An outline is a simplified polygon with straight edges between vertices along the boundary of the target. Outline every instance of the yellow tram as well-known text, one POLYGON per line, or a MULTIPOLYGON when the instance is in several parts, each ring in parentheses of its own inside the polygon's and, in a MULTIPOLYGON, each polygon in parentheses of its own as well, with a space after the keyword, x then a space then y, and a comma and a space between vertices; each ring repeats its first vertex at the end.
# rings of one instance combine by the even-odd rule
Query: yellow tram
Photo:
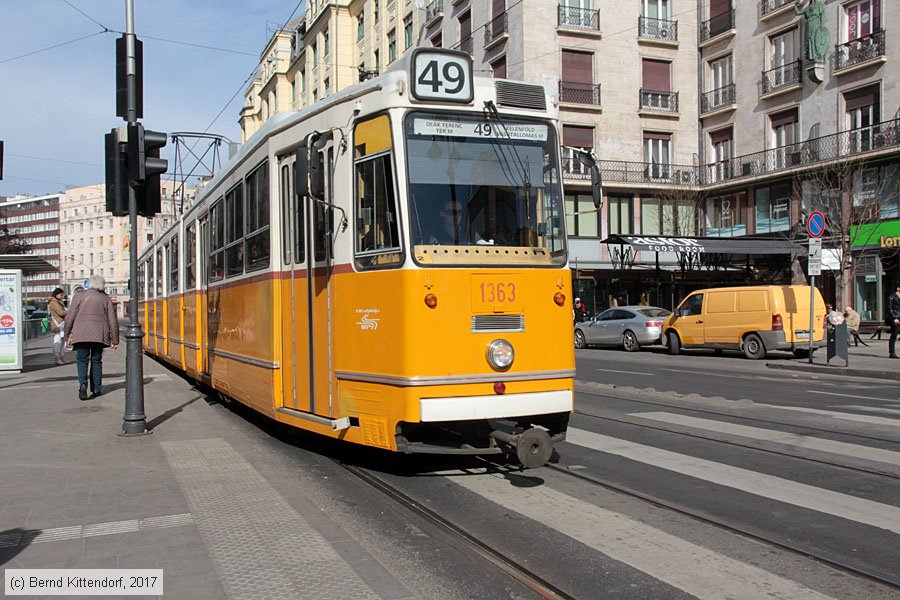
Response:
POLYGON ((568 269, 555 102, 542 86, 472 76, 471 58, 460 52, 422 47, 382 76, 353 86, 297 113, 276 114, 256 133, 171 228, 152 243, 139 259, 140 313, 145 328, 144 351, 238 401, 280 422, 354 443, 406 453, 516 453, 527 467, 547 462, 554 442, 564 438, 573 402, 574 361, 570 273, 568 269))

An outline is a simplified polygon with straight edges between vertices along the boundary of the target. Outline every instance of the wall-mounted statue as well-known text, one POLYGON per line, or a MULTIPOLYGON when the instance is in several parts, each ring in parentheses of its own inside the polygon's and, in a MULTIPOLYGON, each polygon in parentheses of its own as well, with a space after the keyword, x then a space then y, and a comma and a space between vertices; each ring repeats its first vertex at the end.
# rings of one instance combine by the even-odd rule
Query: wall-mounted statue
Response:
POLYGON ((805 15, 806 23, 807 57, 811 62, 821 64, 825 62, 830 42, 830 34, 825 25, 825 10, 823 0, 795 0, 794 13, 805 15))

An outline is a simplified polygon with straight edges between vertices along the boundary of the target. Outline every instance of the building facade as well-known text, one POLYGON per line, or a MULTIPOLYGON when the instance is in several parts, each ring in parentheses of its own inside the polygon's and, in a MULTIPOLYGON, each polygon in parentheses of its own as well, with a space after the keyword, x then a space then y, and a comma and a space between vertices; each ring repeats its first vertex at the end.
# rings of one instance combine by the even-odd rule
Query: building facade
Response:
MULTIPOLYGON (((127 217, 113 217, 106 210, 105 183, 67 189, 61 198, 58 220, 59 234, 57 249, 61 267, 62 282, 70 294, 85 287, 87 278, 93 274, 102 275, 106 281, 106 292, 116 299, 118 315, 124 318, 129 297, 129 251, 132 241, 127 217)), ((162 179, 161 183, 162 193, 162 212, 151 219, 139 217, 137 238, 139 255, 155 236, 166 230, 175 220, 180 201, 174 196, 178 185, 177 181, 162 179)))
POLYGON ((7 198, 0 206, 0 229, 6 229, 10 235, 17 237, 27 243, 30 249, 28 253, 39 256, 55 267, 57 271, 25 275, 23 279, 23 297, 26 302, 42 302, 48 299, 53 290, 60 285, 60 224, 59 209, 62 195, 58 194, 40 196, 19 196, 7 198))
MULTIPOLYGON (((628 247, 601 242, 611 235, 741 237, 775 237, 803 243, 804 218, 813 210, 823 211, 828 222, 822 290, 828 300, 857 306, 865 319, 882 319, 885 294, 900 278, 895 230, 899 230, 897 180, 899 152, 897 46, 885 31, 900 9, 881 0, 807 1, 800 5, 789 1, 573 0, 431 0, 420 10, 407 0, 360 0, 311 2, 305 19, 273 37, 261 60, 261 78, 246 90, 247 105, 273 107, 271 91, 283 68, 294 111, 382 69, 416 44, 459 49, 472 54, 477 74, 542 84, 553 92, 560 109, 568 235, 576 289, 591 310, 603 309, 615 298, 620 304, 644 302, 669 307, 694 288, 712 285, 804 281, 805 257, 690 257, 674 253, 632 253, 628 247), (573 148, 591 148, 599 160, 604 181, 604 202, 599 212, 591 203, 588 172, 574 159, 573 148), (290 59, 279 59, 279 43, 290 46, 290 59)), ((251 120, 242 111, 241 123, 246 134, 251 120)))

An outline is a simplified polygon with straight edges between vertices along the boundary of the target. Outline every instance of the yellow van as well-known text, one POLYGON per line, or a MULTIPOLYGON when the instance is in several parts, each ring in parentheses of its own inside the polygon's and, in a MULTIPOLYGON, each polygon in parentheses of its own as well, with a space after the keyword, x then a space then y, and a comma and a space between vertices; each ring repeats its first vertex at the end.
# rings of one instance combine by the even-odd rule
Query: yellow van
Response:
MULTIPOLYGON (((741 349, 749 359, 762 359, 769 350, 788 350, 801 357, 808 354, 810 319, 810 287, 797 285, 785 286, 770 285, 726 288, 715 288, 696 291, 687 296, 663 324, 663 340, 671 354, 678 354, 682 348, 741 349)), ((817 288, 814 292, 814 323, 813 348, 824 346, 824 326, 825 304, 817 288)))

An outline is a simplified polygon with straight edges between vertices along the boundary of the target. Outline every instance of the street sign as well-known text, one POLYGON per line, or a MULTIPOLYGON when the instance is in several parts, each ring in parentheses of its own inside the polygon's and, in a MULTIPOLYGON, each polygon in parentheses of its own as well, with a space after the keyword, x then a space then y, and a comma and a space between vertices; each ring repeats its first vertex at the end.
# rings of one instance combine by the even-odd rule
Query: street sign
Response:
POLYGON ((823 235, 825 228, 825 216, 819 211, 813 211, 809 216, 807 220, 807 232, 811 238, 819 238, 823 235))
POLYGON ((82 286, 85 290, 86 289, 89 287, 89 280, 87 279, 83 279, 82 286))
POLYGON ((808 275, 813 276, 817 276, 821 274, 822 250, 822 238, 814 237, 809 239, 808 264, 808 275))

